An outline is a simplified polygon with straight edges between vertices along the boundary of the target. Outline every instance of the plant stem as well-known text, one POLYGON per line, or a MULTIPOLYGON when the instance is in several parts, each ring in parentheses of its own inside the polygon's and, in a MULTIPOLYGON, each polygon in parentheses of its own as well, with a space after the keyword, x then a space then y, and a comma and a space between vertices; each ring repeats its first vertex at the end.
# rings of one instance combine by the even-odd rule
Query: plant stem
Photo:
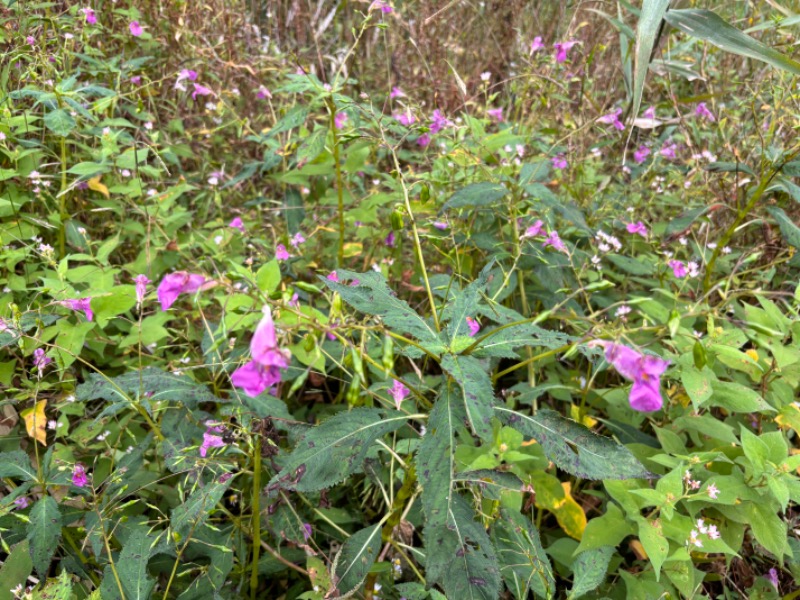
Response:
POLYGON ((336 107, 332 97, 326 100, 329 110, 330 126, 333 137, 333 155, 335 164, 336 182, 338 206, 338 215, 339 235, 337 255, 337 266, 342 266, 344 261, 344 247, 345 223, 343 189, 343 182, 340 156, 339 139, 336 124, 336 107))
POLYGON ((260 435, 256 435, 254 440, 253 449, 253 480, 251 496, 252 528, 253 550, 251 568, 251 577, 250 582, 251 600, 256 600, 258 584, 258 567, 261 538, 260 500, 261 478, 261 439, 260 435))

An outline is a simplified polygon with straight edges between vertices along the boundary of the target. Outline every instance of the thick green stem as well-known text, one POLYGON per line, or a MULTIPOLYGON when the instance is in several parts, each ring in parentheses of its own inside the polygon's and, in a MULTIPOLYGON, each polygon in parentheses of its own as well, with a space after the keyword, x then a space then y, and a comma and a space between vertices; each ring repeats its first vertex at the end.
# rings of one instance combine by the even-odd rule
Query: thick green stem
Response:
POLYGON ((261 538, 260 500, 261 480, 261 472, 262 468, 261 459, 261 437, 257 434, 254 439, 253 450, 253 482, 251 496, 253 552, 252 554, 250 586, 251 600, 255 600, 257 595, 258 583, 258 567, 261 538))
POLYGON ((336 124, 336 107, 332 98, 327 99, 330 116, 330 126, 333 138, 333 155, 335 164, 336 182, 338 206, 338 215, 339 235, 337 255, 337 266, 342 266, 344 261, 345 216, 344 212, 343 181, 340 156, 339 139, 336 124))

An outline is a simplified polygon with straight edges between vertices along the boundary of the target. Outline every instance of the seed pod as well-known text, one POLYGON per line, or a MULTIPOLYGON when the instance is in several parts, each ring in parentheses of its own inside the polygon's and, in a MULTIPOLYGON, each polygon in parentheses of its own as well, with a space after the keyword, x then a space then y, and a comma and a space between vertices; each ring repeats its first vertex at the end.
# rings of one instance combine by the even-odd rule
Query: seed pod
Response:
POLYGON ((391 217, 391 225, 393 230, 396 231, 402 230, 404 227, 403 214, 397 209, 392 212, 391 217))
POLYGON ((421 203, 426 203, 430 198, 430 191, 428 186, 427 185, 423 185, 421 189, 420 195, 420 199, 421 203))
POLYGON ((699 342, 701 341, 696 341, 693 347, 693 357, 695 366, 698 370, 702 370, 704 366, 708 363, 707 355, 705 347, 699 342))
POLYGON ((346 394, 346 399, 349 406, 355 406, 358 404, 360 395, 360 378, 356 373, 351 381, 351 382, 346 394))
POLYGON ((383 351, 382 364, 384 368, 387 373, 392 370, 394 365, 393 344, 393 339, 387 335, 384 339, 383 351))

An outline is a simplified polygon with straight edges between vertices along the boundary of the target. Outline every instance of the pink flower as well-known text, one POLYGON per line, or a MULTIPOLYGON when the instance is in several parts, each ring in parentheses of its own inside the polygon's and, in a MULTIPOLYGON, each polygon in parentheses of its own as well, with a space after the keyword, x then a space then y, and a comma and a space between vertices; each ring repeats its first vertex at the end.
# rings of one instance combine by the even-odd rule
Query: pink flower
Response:
POLYGON ((410 393, 409 389, 401 382, 399 380, 395 380, 393 386, 390 390, 389 393, 394 400, 397 410, 400 410, 402 402, 410 393))
POLYGON ((396 236, 393 230, 386 237, 384 241, 385 245, 390 248, 394 248, 396 244, 396 236))
POLYGON ((137 304, 141 305, 143 301, 146 294, 147 286, 150 282, 147 276, 143 274, 139 274, 134 279, 136 288, 137 304))
POLYGON ((95 11, 90 7, 80 9, 80 12, 84 14, 86 22, 91 25, 97 23, 97 19, 95 13, 95 11))
POLYGON ((308 523, 304 523, 303 526, 303 533, 304 541, 308 541, 312 535, 312 526, 308 523))
POLYGON ((162 312, 168 310, 174 303, 180 294, 187 293, 194 293, 201 289, 207 282, 206 278, 202 275, 189 273, 184 271, 178 271, 180 272, 170 273, 163 278, 157 290, 157 295, 161 306, 162 312))
POLYGON ((26 39, 26 43, 30 45, 31 46, 35 46, 36 41, 34 37, 32 36, 27 36, 26 39))
POLYGON ((132 21, 129 25, 130 32, 134 37, 138 37, 142 35, 143 29, 138 21, 132 21))
POLYGON ((448 224, 446 222, 436 221, 432 223, 434 227, 440 230, 444 230, 448 228, 448 224))
POLYGON ((716 525, 709 525, 707 529, 707 533, 710 539, 719 539, 721 535, 716 525))
POLYGON ((625 126, 619 118, 623 111, 622 108, 617 108, 614 112, 610 113, 598 118, 598 122, 613 125, 616 129, 620 130, 624 130, 625 126))
POLYGON ((430 136, 426 133, 424 133, 418 137, 415 143, 421 147, 425 147, 429 144, 431 140, 430 136))
POLYGON ((196 83, 193 83, 194 90, 192 93, 192 99, 196 100, 197 96, 207 96, 214 95, 213 91, 206 87, 196 83))
POLYGON ((530 53, 532 54, 537 52, 545 48, 544 44, 543 44, 541 36, 536 36, 530 46, 530 53))
POLYGON ((431 119, 430 133, 435 134, 443 129, 452 125, 452 123, 443 115, 439 109, 434 109, 431 119))
POLYGON ((475 319, 471 317, 466 317, 466 321, 469 328, 469 337, 473 337, 479 332, 481 328, 479 322, 475 319))
POLYGON ((717 499, 718 496, 720 492, 719 490, 714 483, 710 483, 706 489, 706 491, 711 499, 717 499))
POLYGON ((334 270, 327 275, 327 279, 330 281, 335 282, 339 282, 339 279, 336 271, 334 270))
POLYGON ((638 234, 646 238, 648 233, 648 231, 645 225, 642 221, 639 221, 635 223, 629 223, 626 225, 626 229, 629 233, 634 234, 638 234))
POLYGON ((531 237, 535 237, 539 235, 542 229, 544 224, 542 220, 537 220, 534 224, 528 227, 522 235, 521 237, 526 238, 531 237))
POLYGON ((14 500, 14 504, 18 509, 23 510, 29 507, 29 499, 25 496, 20 496, 14 500))
POLYGON ((565 169, 568 167, 568 163, 564 155, 565 154, 559 154, 551 158, 551 162, 554 168, 561 169, 565 169))
POLYGON ((396 114, 394 117, 399 123, 407 127, 411 125, 416 122, 416 117, 407 110, 406 112, 396 114))
POLYGON ((277 244, 275 250, 275 258, 280 261, 287 260, 291 257, 286 248, 284 244, 277 244))
POLYGON ((214 448, 220 448, 225 446, 226 444, 221 436, 216 434, 222 433, 224 429, 220 426, 209 426, 207 423, 207 429, 203 436, 203 440, 199 452, 201 457, 206 457, 209 449, 214 448))
POLYGON ((130 77, 130 83, 134 85, 139 85, 141 82, 141 76, 137 75, 130 77))
POLYGON ((261 85, 258 90, 257 93, 257 98, 260 99, 271 99, 272 97, 270 90, 263 85, 261 85))
POLYGON ((708 108, 705 102, 699 102, 695 109, 695 116, 702 117, 711 122, 713 122, 716 120, 714 115, 708 108))
POLYGON ((345 125, 348 120, 348 117, 346 113, 341 112, 336 114, 334 118, 334 122, 336 129, 342 129, 345 125))
POLYGON ((590 342, 590 345, 603 347, 605 351, 605 358, 624 378, 633 381, 629 399, 631 407, 635 410, 645 412, 659 410, 663 403, 660 388, 660 377, 665 371, 670 363, 658 357, 640 354, 634 350, 623 345, 600 340, 590 342))
POLYGON ((674 260, 670 260, 668 264, 669 267, 672 268, 674 276, 679 279, 684 277, 687 275, 687 271, 682 261, 674 260))
POLYGON ((374 0, 370 6, 369 11, 375 10, 379 9, 382 13, 387 14, 393 12, 393 8, 389 4, 389 3, 384 0, 374 0))
POLYGON ((648 119, 655 119, 656 117, 656 110, 654 106, 651 106, 643 112, 643 117, 647 118, 648 119))
POLYGON ((677 150, 677 144, 670 141, 666 141, 662 147, 659 152, 664 157, 670 159, 675 159, 677 156, 676 152, 677 150))
POLYGON ((75 463, 72 474, 72 483, 77 487, 82 488, 87 485, 88 481, 84 466, 80 463, 75 463))
POLYGON ((193 70, 189 69, 183 69, 178 74, 176 82, 179 82, 187 79, 190 81, 196 81, 198 76, 197 72, 193 70))
POLYGON ((567 59, 567 55, 569 50, 580 42, 574 41, 568 41, 566 42, 561 42, 553 44, 556 51, 556 63, 564 63, 567 59))
POLYGON ((634 151, 634 159, 637 164, 643 163, 646 159, 646 158, 650 153, 650 149, 643 145, 634 151))
POLYGON ((392 87, 392 89, 390 93, 390 99, 394 99, 400 97, 406 97, 406 95, 400 87, 394 86, 396 87, 392 87))
POLYGON ((776 590, 780 589, 779 588, 779 579, 777 570, 774 567, 769 570, 767 575, 765 577, 776 590))
POLYGON ((241 218, 237 216, 231 220, 231 221, 228 225, 229 227, 234 228, 238 230, 242 233, 246 233, 246 229, 241 218))
POLYGON ((555 250, 559 251, 566 252, 566 247, 556 231, 552 231, 546 238, 542 245, 544 247, 552 246, 555 250))
POLYGON ((503 107, 498 107, 500 108, 488 109, 486 112, 488 116, 494 120, 499 123, 504 121, 503 111, 503 107))
POLYGON ((298 248, 300 244, 304 243, 307 240, 301 232, 297 232, 292 236, 290 240, 290 244, 296 249, 298 248))
POLYGON ((83 311, 88 321, 93 321, 93 313, 90 306, 91 298, 86 296, 86 298, 65 300, 60 303, 61 305, 76 311, 83 311))
POLYGON ((234 386, 244 389, 245 393, 252 397, 257 396, 281 381, 281 370, 289 366, 290 352, 277 346, 276 332, 269 307, 265 305, 264 316, 257 327, 250 345, 252 360, 236 370, 230 377, 234 386))
POLYGON ((36 366, 40 377, 47 365, 51 363, 52 359, 45 354, 45 350, 41 348, 37 348, 33 353, 34 359, 34 366, 36 366))

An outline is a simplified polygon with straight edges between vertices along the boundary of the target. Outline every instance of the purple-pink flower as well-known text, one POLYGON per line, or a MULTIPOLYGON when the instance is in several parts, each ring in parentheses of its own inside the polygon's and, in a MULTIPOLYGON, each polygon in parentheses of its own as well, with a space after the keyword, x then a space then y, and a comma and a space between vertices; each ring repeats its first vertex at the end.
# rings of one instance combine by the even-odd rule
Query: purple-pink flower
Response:
POLYGON ((650 149, 643 145, 634 151, 634 159, 637 164, 642 164, 650 153, 650 149))
POLYGON ((499 123, 504 121, 503 111, 503 107, 498 107, 500 108, 489 109, 488 108, 486 112, 488 116, 494 120, 499 123))
POLYGON ((401 124, 407 127, 411 125, 416 122, 416 118, 410 111, 406 110, 405 112, 399 113, 394 116, 395 120, 396 120, 401 124))
POLYGON ((666 141, 660 150, 660 154, 664 157, 670 159, 675 159, 677 156, 677 143, 670 141, 666 141))
POLYGON ((397 410, 400 410, 403 400, 409 395, 410 391, 402 382, 398 380, 394 380, 393 386, 390 390, 389 393, 394 400, 397 410))
POLYGON ((192 99, 196 100, 197 96, 207 96, 214 95, 214 93, 211 89, 196 83, 193 83, 194 90, 192 93, 192 99))
POLYGON ((368 11, 376 10, 380 10, 382 13, 387 14, 393 12, 393 8, 389 4, 389 3, 384 0, 374 0, 370 6, 368 11))
POLYGON ((544 242, 542 243, 542 247, 546 247, 551 246, 557 251, 566 252, 566 247, 561 239, 559 235, 556 231, 552 231, 546 238, 544 242))
POLYGON ((45 350, 41 348, 37 348, 33 353, 34 359, 34 366, 37 367, 40 378, 42 374, 47 365, 51 363, 53 359, 45 355, 45 350))
POLYGON ((184 69, 179 72, 176 82, 179 82, 187 79, 190 81, 196 81, 198 76, 197 72, 193 70, 189 69, 184 69))
POLYGON ((86 23, 91 25, 97 23, 97 18, 93 9, 89 7, 80 9, 80 12, 84 14, 86 23))
POLYGON ((141 82, 141 76, 137 75, 130 77, 130 83, 134 85, 139 85, 141 82))
POLYGON ((621 130, 625 130, 625 124, 619 119, 623 111, 622 108, 618 108, 613 112, 605 115, 598 118, 598 122, 613 125, 616 129, 621 130))
POLYGON ((536 36, 530 46, 530 53, 532 54, 541 50, 545 48, 544 44, 543 44, 541 36, 536 36))
POLYGON ((656 108, 653 106, 649 106, 643 113, 643 117, 649 119, 655 119, 656 117, 656 108))
POLYGON ((448 228, 448 224, 445 222, 440 221, 436 221, 432 223, 434 227, 440 230, 444 230, 448 228))
POLYGON ((269 89, 265 85, 260 85, 256 95, 258 99, 271 99, 272 95, 269 89))
POLYGON ((307 240, 301 232, 297 232, 290 238, 290 244, 296 249, 307 240))
POLYGON ((35 46, 36 41, 34 37, 32 36, 27 36, 26 39, 26 43, 27 43, 31 46, 35 46))
POLYGON ((421 147, 425 147, 429 144, 431 140, 430 136, 426 133, 422 133, 417 139, 415 143, 421 147))
POLYGON ((708 108, 706 102, 699 102, 695 109, 695 116, 702 117, 711 122, 713 122, 716 120, 714 115, 708 108))
POLYGON ((469 329, 469 337, 473 337, 479 332, 481 328, 479 323, 476 318, 470 317, 466 317, 466 321, 469 329))
POLYGON ((348 118, 347 114, 343 112, 338 112, 334 118, 334 122, 336 129, 342 129, 348 121, 348 118))
POLYGON ((568 167, 568 163, 566 159, 564 154, 559 154, 551 158, 551 162, 554 168, 561 169, 565 169, 568 167))
POLYGON ((443 129, 452 125, 452 123, 443 115, 439 109, 434 109, 431 119, 430 131, 432 134, 436 134, 443 129))
POLYGON ((635 410, 645 412, 650 412, 658 410, 662 407, 663 403, 660 387, 660 377, 666 370, 670 363, 658 357, 649 355, 643 355, 628 347, 623 345, 601 340, 591 341, 590 345, 603 347, 605 351, 605 358, 624 378, 633 381, 629 399, 631 407, 635 410))
POLYGON ((330 281, 335 282, 339 282, 339 279, 336 270, 332 271, 327 275, 327 279, 330 281))
POLYGON ((634 234, 638 234, 646 238, 648 233, 647 226, 641 221, 634 223, 629 223, 625 226, 628 233, 634 234))
POLYGON ((147 286, 150 282, 149 278, 145 274, 140 274, 134 278, 137 300, 137 304, 141 305, 143 301, 146 294, 147 286))
POLYGON ((14 500, 14 504, 17 509, 23 510, 29 507, 29 499, 25 496, 20 496, 14 500))
POLYGON ((388 235, 386 237, 384 241, 385 245, 390 248, 394 248, 396 244, 396 236, 394 232, 395 231, 390 231, 388 235))
POLYGON ((554 44, 554 48, 556 51, 556 63, 564 63, 567 59, 567 55, 569 50, 580 42, 574 41, 567 41, 565 42, 559 42, 554 44))
POLYGON ((406 97, 406 95, 400 87, 394 86, 391 90, 390 95, 390 99, 394 99, 400 97, 406 97))
POLYGON ((225 446, 226 444, 222 437, 219 434, 223 433, 224 429, 220 426, 213 426, 210 421, 206 423, 207 429, 203 436, 203 441, 201 445, 199 453, 204 458, 206 457, 209 449, 214 448, 220 448, 225 446))
POLYGON ((773 566, 768 572, 766 576, 767 579, 776 590, 780 589, 779 588, 779 579, 777 570, 773 566))
POLYGON ((275 250, 275 259, 281 261, 288 260, 291 256, 287 250, 284 244, 277 244, 275 250))
POLYGON ((75 463, 72 474, 72 483, 77 487, 81 488, 85 486, 88 482, 88 478, 85 471, 85 467, 80 463, 75 463))
POLYGON ((207 282, 206 278, 202 275, 189 273, 184 271, 178 271, 180 272, 170 273, 163 278, 157 290, 157 295, 163 312, 169 309, 179 296, 184 293, 194 293, 201 289, 207 282))
POLYGON ((536 220, 533 225, 529 226, 521 236, 522 238, 535 237, 539 235, 544 225, 543 220, 536 220))
POLYGON ((669 267, 672 268, 674 276, 677 278, 683 278, 687 275, 687 271, 685 266, 683 262, 678 260, 670 260, 668 264, 669 267))
POLYGON ((138 21, 132 21, 129 25, 130 32, 134 37, 138 37, 142 35, 143 29, 138 21))
POLYGON ((78 299, 68 299, 60 302, 61 305, 76 311, 83 311, 88 321, 92 321, 94 316, 90 306, 91 298, 89 297, 78 299))
POLYGON ((237 216, 231 220, 231 221, 228 225, 229 227, 234 228, 238 230, 242 233, 245 233, 246 231, 242 218, 237 216))
POLYGON ((265 305, 264 316, 257 327, 250 345, 252 360, 236 370, 231 376, 234 386, 242 388, 250 397, 255 397, 281 381, 281 370, 289 366, 290 353, 286 350, 278 347, 276 332, 269 307, 265 305))

